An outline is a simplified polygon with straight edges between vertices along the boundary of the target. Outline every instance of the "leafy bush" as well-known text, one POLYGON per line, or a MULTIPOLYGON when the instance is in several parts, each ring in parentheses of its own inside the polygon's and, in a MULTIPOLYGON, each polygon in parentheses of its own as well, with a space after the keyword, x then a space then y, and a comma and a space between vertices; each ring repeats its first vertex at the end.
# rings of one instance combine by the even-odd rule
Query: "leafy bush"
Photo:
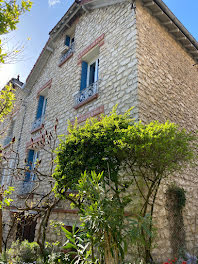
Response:
POLYGON ((132 216, 137 215, 139 218, 137 223, 132 222, 133 232, 134 238, 137 232, 136 227, 140 228, 140 233, 143 239, 137 241, 139 245, 144 240, 144 249, 139 253, 144 255, 146 263, 152 262, 152 257, 151 253, 153 237, 152 236, 153 225, 152 220, 155 202, 161 181, 169 176, 173 172, 183 169, 184 165, 192 161, 195 155, 195 150, 197 137, 174 124, 169 122, 162 124, 157 121, 155 121, 145 125, 140 122, 136 123, 130 118, 130 110, 123 115, 118 115, 114 109, 109 116, 103 116, 100 120, 96 119, 87 120, 84 126, 70 125, 68 133, 62 140, 57 151, 57 165, 53 176, 55 179, 55 190, 63 199, 67 199, 73 202, 74 206, 79 209, 81 217, 89 230, 93 234, 90 238, 93 253, 96 246, 96 251, 104 252, 101 255, 107 263, 117 263, 124 260, 126 253, 127 244, 125 238, 123 241, 123 229, 126 222, 125 211, 130 208, 132 216), (78 190, 78 195, 70 196, 67 191, 70 190, 78 190), (99 248, 92 239, 98 233, 97 241, 101 241, 99 248), (150 219, 150 225, 148 221, 141 224, 140 218, 145 221, 148 215, 150 219), (134 203, 134 198, 140 201, 138 205, 134 203))
POLYGON ((27 263, 33 263, 34 261, 38 261, 39 255, 39 245, 35 242, 30 243, 26 240, 25 240, 21 242, 18 239, 17 241, 12 243, 11 248, 8 250, 7 255, 8 264, 10 260, 12 263, 16 263, 19 264, 24 262, 27 263))

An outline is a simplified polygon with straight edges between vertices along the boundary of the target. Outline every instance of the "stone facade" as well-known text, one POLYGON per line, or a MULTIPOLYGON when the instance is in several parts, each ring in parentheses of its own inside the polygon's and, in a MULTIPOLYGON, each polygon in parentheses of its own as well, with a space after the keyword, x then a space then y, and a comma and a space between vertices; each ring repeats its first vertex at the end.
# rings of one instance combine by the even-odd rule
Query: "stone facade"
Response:
MULTIPOLYGON (((77 116, 80 123, 84 122, 88 116, 96 116, 101 113, 109 114, 113 106, 118 104, 118 112, 123 113, 134 105, 132 114, 135 119, 139 119, 146 123, 152 120, 159 120, 163 122, 169 120, 189 130, 196 131, 198 124, 198 111, 196 105, 198 101, 196 90, 198 80, 196 67, 194 67, 195 61, 184 49, 139 0, 136 4, 136 8, 130 1, 119 1, 123 3, 112 4, 82 12, 71 24, 69 29, 63 30, 54 38, 52 33, 46 47, 51 42, 52 49, 48 49, 49 55, 44 57, 46 50, 42 53, 27 80, 26 85, 21 91, 20 108, 16 114, 17 118, 13 133, 16 138, 15 150, 20 153, 20 161, 22 166, 32 142, 40 142, 40 127, 32 129, 37 110, 39 94, 47 96, 47 104, 43 122, 45 127, 49 131, 53 130, 56 118, 58 118, 59 122, 57 134, 67 134, 67 120, 73 121, 77 116), (97 56, 99 59, 99 81, 97 94, 86 101, 76 106, 74 100, 75 95, 79 92, 81 80, 81 66, 83 59, 89 62, 97 56), (72 35, 75 39, 75 49, 65 59, 60 62, 61 53, 63 48, 66 35, 72 35)), ((193 246, 192 230, 193 226, 192 213, 196 207, 195 202, 198 190, 190 188, 197 183, 196 179, 197 169, 189 169, 182 175, 178 175, 178 183, 186 187, 188 200, 192 201, 187 205, 185 222, 187 230, 187 243, 190 250, 193 246)), ((163 206, 164 194, 167 186, 163 186, 159 196, 157 210, 161 217, 159 221, 160 234, 159 247, 162 253, 171 255, 168 228, 166 217, 167 212, 163 206)), ((78 220, 76 212, 70 211, 63 206, 52 212, 52 219, 63 221, 67 225, 71 225, 78 220)), ((42 172, 49 172, 49 163, 50 157, 40 148, 40 157, 42 161, 42 172)), ((13 178, 11 183, 17 188, 14 197, 14 203, 22 206, 25 201, 18 196, 18 192, 22 183, 13 178)), ((39 192, 46 193, 49 187, 45 184, 39 187, 39 192)), ((9 218, 9 213, 6 209, 4 217, 9 218)), ((4 149, 9 153, 9 146, 4 149)))
MULTIPOLYGON (((139 119, 146 123, 154 120, 158 120, 163 123, 168 120, 177 124, 181 127, 194 132, 198 130, 198 111, 197 107, 198 99, 197 91, 198 83, 198 76, 196 66, 192 66, 196 63, 186 51, 157 19, 139 2, 137 2, 137 21, 138 43, 137 47, 138 65, 138 113, 139 119)), ((197 252, 197 248, 192 248, 197 245, 198 239, 196 225, 197 200, 198 196, 197 177, 198 167, 192 169, 188 168, 180 175, 175 175, 171 177, 170 182, 176 182, 179 186, 183 186, 186 191, 187 201, 184 214, 187 247, 191 254, 197 252)), ((164 184, 158 198, 158 203, 159 207, 156 208, 158 228, 161 230, 157 245, 160 249, 160 255, 170 257, 171 253, 169 227, 167 216, 167 211, 164 207, 165 193, 167 188, 164 184)))

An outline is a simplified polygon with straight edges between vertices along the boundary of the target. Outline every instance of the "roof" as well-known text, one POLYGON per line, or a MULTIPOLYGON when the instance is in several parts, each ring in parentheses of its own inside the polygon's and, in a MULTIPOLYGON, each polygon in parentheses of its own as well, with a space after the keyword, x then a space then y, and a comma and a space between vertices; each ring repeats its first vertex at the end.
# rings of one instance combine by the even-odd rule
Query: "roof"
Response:
POLYGON ((156 17, 162 25, 166 27, 169 33, 172 34, 176 41, 180 43, 186 50, 197 63, 198 61, 198 43, 196 40, 190 33, 176 17, 165 4, 162 0, 142 0, 144 7, 148 8, 151 11, 152 15, 156 17))
POLYGON ((16 80, 16 78, 12 78, 10 81, 15 87, 15 85, 18 86, 20 88, 22 88, 24 83, 19 80, 19 76, 16 80))
MULTIPOLYGON (((77 17, 87 11, 127 1, 128 0, 75 0, 71 6, 65 14, 55 26, 49 33, 50 36, 46 44, 27 78, 26 83, 29 90, 35 82, 37 78, 40 73, 40 68, 44 66, 53 50, 53 42, 59 35, 63 31, 70 28, 77 17)), ((164 3, 162 0, 141 0, 144 6, 150 10, 153 16, 155 16, 164 27, 166 27, 170 34, 172 34, 176 40, 181 44, 195 61, 197 64, 198 60, 198 43, 195 39, 190 33, 176 17, 164 3)))

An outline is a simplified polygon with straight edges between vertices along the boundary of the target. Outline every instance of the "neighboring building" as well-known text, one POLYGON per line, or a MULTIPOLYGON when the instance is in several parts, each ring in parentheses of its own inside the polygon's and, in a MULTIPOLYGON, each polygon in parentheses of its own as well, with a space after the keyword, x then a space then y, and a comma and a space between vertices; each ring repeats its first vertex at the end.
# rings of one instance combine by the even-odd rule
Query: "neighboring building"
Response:
MULTIPOLYGON (((14 135, 16 139, 16 149, 19 153, 22 161, 27 157, 33 163, 39 155, 42 159, 43 171, 47 171, 49 167, 49 156, 43 154, 43 150, 38 147, 31 149, 31 142, 40 142, 40 131, 43 123, 46 129, 52 130, 57 117, 59 121, 58 134, 65 134, 67 130, 67 120, 74 120, 77 116, 79 123, 83 122, 89 117, 98 115, 102 113, 109 114, 113 106, 118 104, 118 112, 123 113, 134 105, 132 113, 136 120, 141 120, 145 123, 155 120, 164 121, 169 120, 189 130, 194 131, 198 130, 198 95, 197 91, 198 83, 198 74, 196 66, 198 59, 198 43, 171 12, 161 0, 139 0, 135 1, 115 0, 83 0, 79 3, 75 2, 52 30, 49 39, 21 90, 23 100, 7 135, 9 139, 14 135)), ((196 188, 198 167, 191 169, 186 169, 185 173, 177 177, 176 182, 185 188, 187 197, 187 204, 184 218, 186 233, 187 249, 192 250, 195 242, 198 242, 198 233, 193 233, 195 215, 198 205, 196 201, 198 192, 196 188)), ((160 235, 158 244, 161 258, 171 256, 171 251, 167 213, 164 207, 165 191, 165 185, 158 199, 158 220, 160 235)), ((60 220, 70 227, 77 219, 76 212, 59 206, 52 212, 52 219, 60 220)), ((24 191, 24 183, 17 184, 16 193, 21 195, 24 191)), ((18 205, 24 202, 20 195, 16 195, 14 200, 18 205)), ((40 186, 40 193, 46 193, 46 186, 40 186)), ((28 186, 27 182, 31 181, 31 174, 24 180, 28 186)), ((8 219, 11 213, 7 210, 4 214, 8 219)), ((16 185, 14 177, 11 182, 16 185)), ((24 192, 29 192, 27 187, 24 192)))

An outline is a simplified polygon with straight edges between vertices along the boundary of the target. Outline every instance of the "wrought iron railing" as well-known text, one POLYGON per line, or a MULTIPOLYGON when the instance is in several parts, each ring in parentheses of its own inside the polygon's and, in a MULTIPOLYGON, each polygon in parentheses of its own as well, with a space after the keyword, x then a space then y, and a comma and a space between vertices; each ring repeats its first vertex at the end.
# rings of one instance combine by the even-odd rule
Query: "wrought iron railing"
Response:
POLYGON ((64 61, 74 52, 75 48, 75 43, 73 42, 70 46, 68 50, 66 51, 68 52, 63 53, 60 59, 60 63, 59 61, 60 64, 64 61))
POLYGON ((5 146, 9 144, 12 140, 12 136, 7 136, 4 141, 3 144, 5 146))
POLYGON ((76 94, 74 96, 75 103, 74 103, 75 105, 73 106, 77 106, 87 100, 91 97, 97 94, 99 90, 99 81, 97 81, 81 91, 80 91, 76 94))
POLYGON ((44 119, 44 115, 34 121, 32 125, 32 131, 33 131, 40 127, 43 123, 44 119))

